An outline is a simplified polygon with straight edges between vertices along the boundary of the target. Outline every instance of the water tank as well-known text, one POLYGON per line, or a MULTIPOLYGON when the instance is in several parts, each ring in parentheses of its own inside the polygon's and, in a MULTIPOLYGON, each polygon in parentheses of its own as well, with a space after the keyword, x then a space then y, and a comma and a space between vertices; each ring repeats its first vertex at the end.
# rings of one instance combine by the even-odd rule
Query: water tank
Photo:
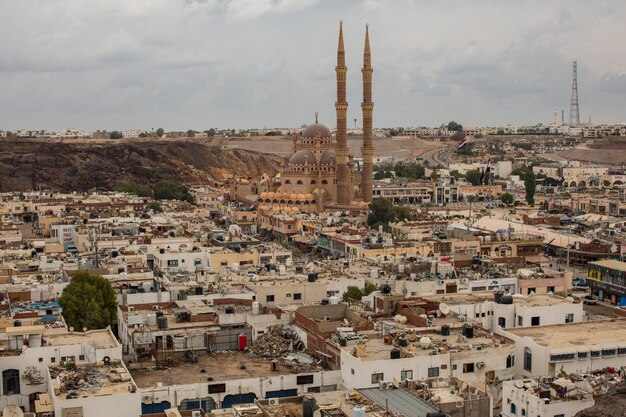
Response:
POLYGON ((347 339, 345 338, 341 338, 339 341, 340 346, 345 346, 343 347, 347 346, 347 339))
POLYGON ((21 327, 22 325, 21 320, 14 320, 13 326, 16 327, 21 327))
POLYGON ((398 345, 401 347, 406 347, 408 346, 408 342, 406 338, 400 337, 398 340, 398 345))
POLYGON ((390 359, 399 359, 400 357, 400 350, 396 348, 394 348, 390 350, 390 359))
POLYGON ((238 339, 238 345, 239 351, 244 351, 247 347, 247 336, 244 334, 239 334, 238 339))
POLYGON ((445 324, 441 326, 441 335, 444 336, 449 336, 450 334, 450 326, 446 324, 445 324))
POLYGON ((158 329, 167 329, 167 318, 164 316, 162 315, 157 317, 157 325, 158 329))
POLYGON ((225 313, 228 314, 234 314, 235 312, 235 308, 231 306, 229 306, 225 308, 225 313))
POLYGON ((324 298, 322 299, 320 304, 323 305, 327 305, 329 304, 329 300, 328 298, 324 298))
POLYGON ((378 270, 376 268, 372 268, 370 272, 370 275, 371 279, 377 279, 378 277, 378 270))
POLYGON ((510 295, 503 295, 500 301, 500 304, 513 304, 513 297, 510 295))
POLYGON ((494 294, 494 299, 495 303, 501 303, 501 300, 504 294, 504 292, 502 291, 495 291, 494 294))
POLYGON ((387 284, 383 284, 380 288, 380 291, 384 294, 390 294, 391 292, 391 286, 387 284))
POLYGON ((166 253, 165 252, 165 250, 166 249, 163 248, 159 249, 159 253, 162 254, 166 253))
POLYGON ((462 327, 462 335, 466 337, 467 338, 473 338, 474 332, 473 326, 471 324, 467 323, 464 323, 462 327))
POLYGON ((352 417, 366 417, 366 412, 364 407, 354 407, 352 410, 352 417))
POLYGON ((256 301, 255 300, 252 304, 252 314, 255 315, 259 315, 260 313, 260 303, 256 301))
POLYGON ((428 349, 432 345, 432 341, 429 337, 425 336, 424 336, 420 338, 419 342, 422 349, 428 349))
POLYGON ((195 289, 195 294, 198 295, 202 295, 203 293, 203 287, 201 286, 196 286, 195 289))
POLYGON ((336 296, 332 296, 328 298, 329 304, 334 305, 338 304, 339 302, 339 298, 336 296))
POLYGON ((318 274, 316 273, 309 273, 308 276, 308 282, 316 282, 317 278, 318 278, 318 274))
POLYGON ((304 269, 302 265, 297 265, 295 268, 295 273, 298 274, 302 274, 304 271, 304 269))

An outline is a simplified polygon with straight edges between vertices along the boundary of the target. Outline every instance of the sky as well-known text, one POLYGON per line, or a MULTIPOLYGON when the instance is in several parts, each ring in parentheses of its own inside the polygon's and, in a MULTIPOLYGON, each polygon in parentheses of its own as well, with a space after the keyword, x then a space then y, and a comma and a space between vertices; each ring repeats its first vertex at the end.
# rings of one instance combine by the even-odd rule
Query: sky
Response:
POLYGON ((564 109, 568 121, 573 59, 578 61, 578 83, 581 121, 600 123, 626 122, 626 3, 622 0, 453 1, 361 0, 3 0, 0 9, 0 129, 126 129, 205 130, 211 128, 293 127, 313 122, 316 110, 322 123, 335 127, 335 66, 339 20, 343 20, 348 71, 349 126, 361 122, 361 71, 365 24, 369 23, 373 68, 374 127, 435 126, 454 120, 466 126, 550 123, 555 109, 564 109))

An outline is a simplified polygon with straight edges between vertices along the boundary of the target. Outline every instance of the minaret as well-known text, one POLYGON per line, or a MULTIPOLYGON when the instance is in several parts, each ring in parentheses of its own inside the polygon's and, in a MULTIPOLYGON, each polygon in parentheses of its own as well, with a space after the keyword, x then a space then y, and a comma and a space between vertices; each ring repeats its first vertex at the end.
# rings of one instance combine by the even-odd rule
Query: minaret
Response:
POLYGON ((346 80, 347 68, 345 65, 345 55, 342 26, 342 21, 340 21, 340 26, 337 55, 336 77, 337 83, 337 100, 335 104, 337 121, 336 142, 337 183, 337 205, 348 205, 352 199, 352 185, 349 180, 348 167, 347 128, 347 112, 348 104, 346 100, 346 80))
POLYGON ((372 75, 371 56, 369 38, 368 26, 366 23, 366 28, 363 65, 362 71, 363 81, 363 101, 361 105, 362 109, 363 129, 363 145, 362 149, 363 165, 361 180, 361 194, 364 202, 371 202, 373 198, 373 145, 372 141, 373 131, 372 121, 374 105, 372 101, 372 75))

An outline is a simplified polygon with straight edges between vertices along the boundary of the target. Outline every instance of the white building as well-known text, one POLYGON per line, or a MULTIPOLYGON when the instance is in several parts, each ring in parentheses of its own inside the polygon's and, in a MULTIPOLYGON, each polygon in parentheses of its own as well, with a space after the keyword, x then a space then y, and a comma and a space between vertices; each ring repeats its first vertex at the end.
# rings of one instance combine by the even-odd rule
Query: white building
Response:
POLYGON ((565 378, 556 379, 550 378, 543 381, 531 379, 504 381, 502 391, 502 417, 516 417, 520 416, 535 417, 543 416, 548 417, 556 416, 573 417, 580 411, 593 406, 594 402, 592 394, 593 390, 587 381, 574 382, 565 378))

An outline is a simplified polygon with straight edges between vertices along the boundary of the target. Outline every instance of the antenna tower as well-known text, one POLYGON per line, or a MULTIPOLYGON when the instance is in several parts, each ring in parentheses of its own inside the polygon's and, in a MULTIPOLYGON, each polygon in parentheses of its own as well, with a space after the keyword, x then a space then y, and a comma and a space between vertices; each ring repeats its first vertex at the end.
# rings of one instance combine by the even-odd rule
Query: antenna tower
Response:
POLYGON ((575 127, 580 125, 579 103, 578 100, 577 74, 577 62, 573 60, 573 71, 572 88, 570 106, 569 123, 570 127, 575 127))

